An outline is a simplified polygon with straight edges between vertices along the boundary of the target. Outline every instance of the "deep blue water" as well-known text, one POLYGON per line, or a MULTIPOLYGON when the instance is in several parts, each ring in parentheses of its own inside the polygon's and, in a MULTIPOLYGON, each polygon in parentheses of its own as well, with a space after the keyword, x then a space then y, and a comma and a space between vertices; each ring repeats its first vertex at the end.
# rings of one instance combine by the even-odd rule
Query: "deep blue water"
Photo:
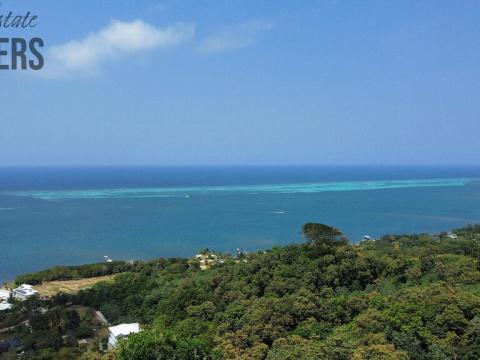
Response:
POLYGON ((115 259, 145 259, 164 256, 190 256, 203 247, 232 252, 238 247, 250 251, 301 241, 300 228, 307 221, 323 222, 341 228, 353 242, 365 235, 378 236, 388 233, 435 232, 480 222, 480 167, 117 167, 113 168, 0 168, 0 281, 11 279, 16 275, 56 265, 66 265, 102 261, 105 254, 115 259))

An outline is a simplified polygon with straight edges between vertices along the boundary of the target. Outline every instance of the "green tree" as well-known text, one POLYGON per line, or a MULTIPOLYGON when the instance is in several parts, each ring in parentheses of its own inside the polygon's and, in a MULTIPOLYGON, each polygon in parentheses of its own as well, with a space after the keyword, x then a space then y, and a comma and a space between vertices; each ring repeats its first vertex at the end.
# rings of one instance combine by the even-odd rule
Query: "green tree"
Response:
POLYGON ((147 330, 130 336, 127 340, 121 342, 118 352, 118 360, 204 360, 211 359, 211 348, 206 342, 195 338, 182 338, 172 334, 147 330))
POLYGON ((333 227, 324 224, 316 223, 307 223, 303 225, 302 230, 303 235, 307 240, 315 249, 314 255, 319 256, 331 253, 333 248, 342 245, 346 245, 348 242, 346 238, 343 235, 341 231, 333 227))

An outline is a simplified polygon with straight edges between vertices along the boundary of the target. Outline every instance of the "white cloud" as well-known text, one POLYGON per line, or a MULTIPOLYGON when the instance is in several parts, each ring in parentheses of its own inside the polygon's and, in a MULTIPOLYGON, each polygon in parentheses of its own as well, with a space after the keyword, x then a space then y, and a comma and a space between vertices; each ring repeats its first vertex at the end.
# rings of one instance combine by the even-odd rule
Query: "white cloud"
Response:
POLYGON ((103 63, 125 54, 129 54, 156 49, 164 49, 179 44, 192 37, 195 32, 195 25, 181 23, 164 28, 158 28, 140 20, 136 20, 129 22, 124 22, 116 20, 112 20, 109 25, 89 35, 84 40, 74 40, 60 45, 54 46, 49 49, 46 61, 46 74, 52 76, 59 76, 71 74, 76 75, 90 74, 96 72, 103 63))
POLYGON ((218 33, 212 34, 201 42, 199 48, 202 52, 218 53, 240 49, 253 45, 261 33, 271 30, 275 26, 272 21, 261 19, 256 19, 238 25, 225 28, 218 33))

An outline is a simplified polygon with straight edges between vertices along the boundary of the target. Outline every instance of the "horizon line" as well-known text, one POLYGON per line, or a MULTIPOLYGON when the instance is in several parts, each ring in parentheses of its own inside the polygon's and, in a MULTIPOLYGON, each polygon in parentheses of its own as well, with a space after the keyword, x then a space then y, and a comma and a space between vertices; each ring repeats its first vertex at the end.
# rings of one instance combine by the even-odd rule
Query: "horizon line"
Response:
POLYGON ((370 163, 360 164, 325 164, 317 163, 295 164, 226 164, 143 164, 130 164, 77 164, 34 164, 30 165, 26 164, 18 164, 0 165, 0 169, 15 168, 123 168, 130 167, 135 168, 142 167, 149 168, 159 167, 184 168, 188 167, 192 168, 233 167, 309 167, 385 167, 480 167, 480 163, 477 164, 473 163, 430 163, 412 164, 408 163, 390 164, 374 164, 370 163))

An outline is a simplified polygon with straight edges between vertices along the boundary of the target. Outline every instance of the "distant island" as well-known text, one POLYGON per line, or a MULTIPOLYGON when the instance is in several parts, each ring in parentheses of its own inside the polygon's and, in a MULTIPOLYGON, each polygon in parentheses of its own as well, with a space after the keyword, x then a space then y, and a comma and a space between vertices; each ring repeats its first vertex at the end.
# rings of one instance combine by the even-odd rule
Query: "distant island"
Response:
POLYGON ((438 234, 386 235, 376 239, 367 236, 358 244, 350 243, 340 230, 323 224, 307 223, 301 228, 305 242, 253 253, 220 254, 206 249, 191 258, 176 258, 126 262, 116 261, 69 267, 58 267, 23 275, 0 291, 0 359, 81 359, 85 360, 238 359, 260 360, 315 359, 480 359, 480 225, 473 225, 438 234))

